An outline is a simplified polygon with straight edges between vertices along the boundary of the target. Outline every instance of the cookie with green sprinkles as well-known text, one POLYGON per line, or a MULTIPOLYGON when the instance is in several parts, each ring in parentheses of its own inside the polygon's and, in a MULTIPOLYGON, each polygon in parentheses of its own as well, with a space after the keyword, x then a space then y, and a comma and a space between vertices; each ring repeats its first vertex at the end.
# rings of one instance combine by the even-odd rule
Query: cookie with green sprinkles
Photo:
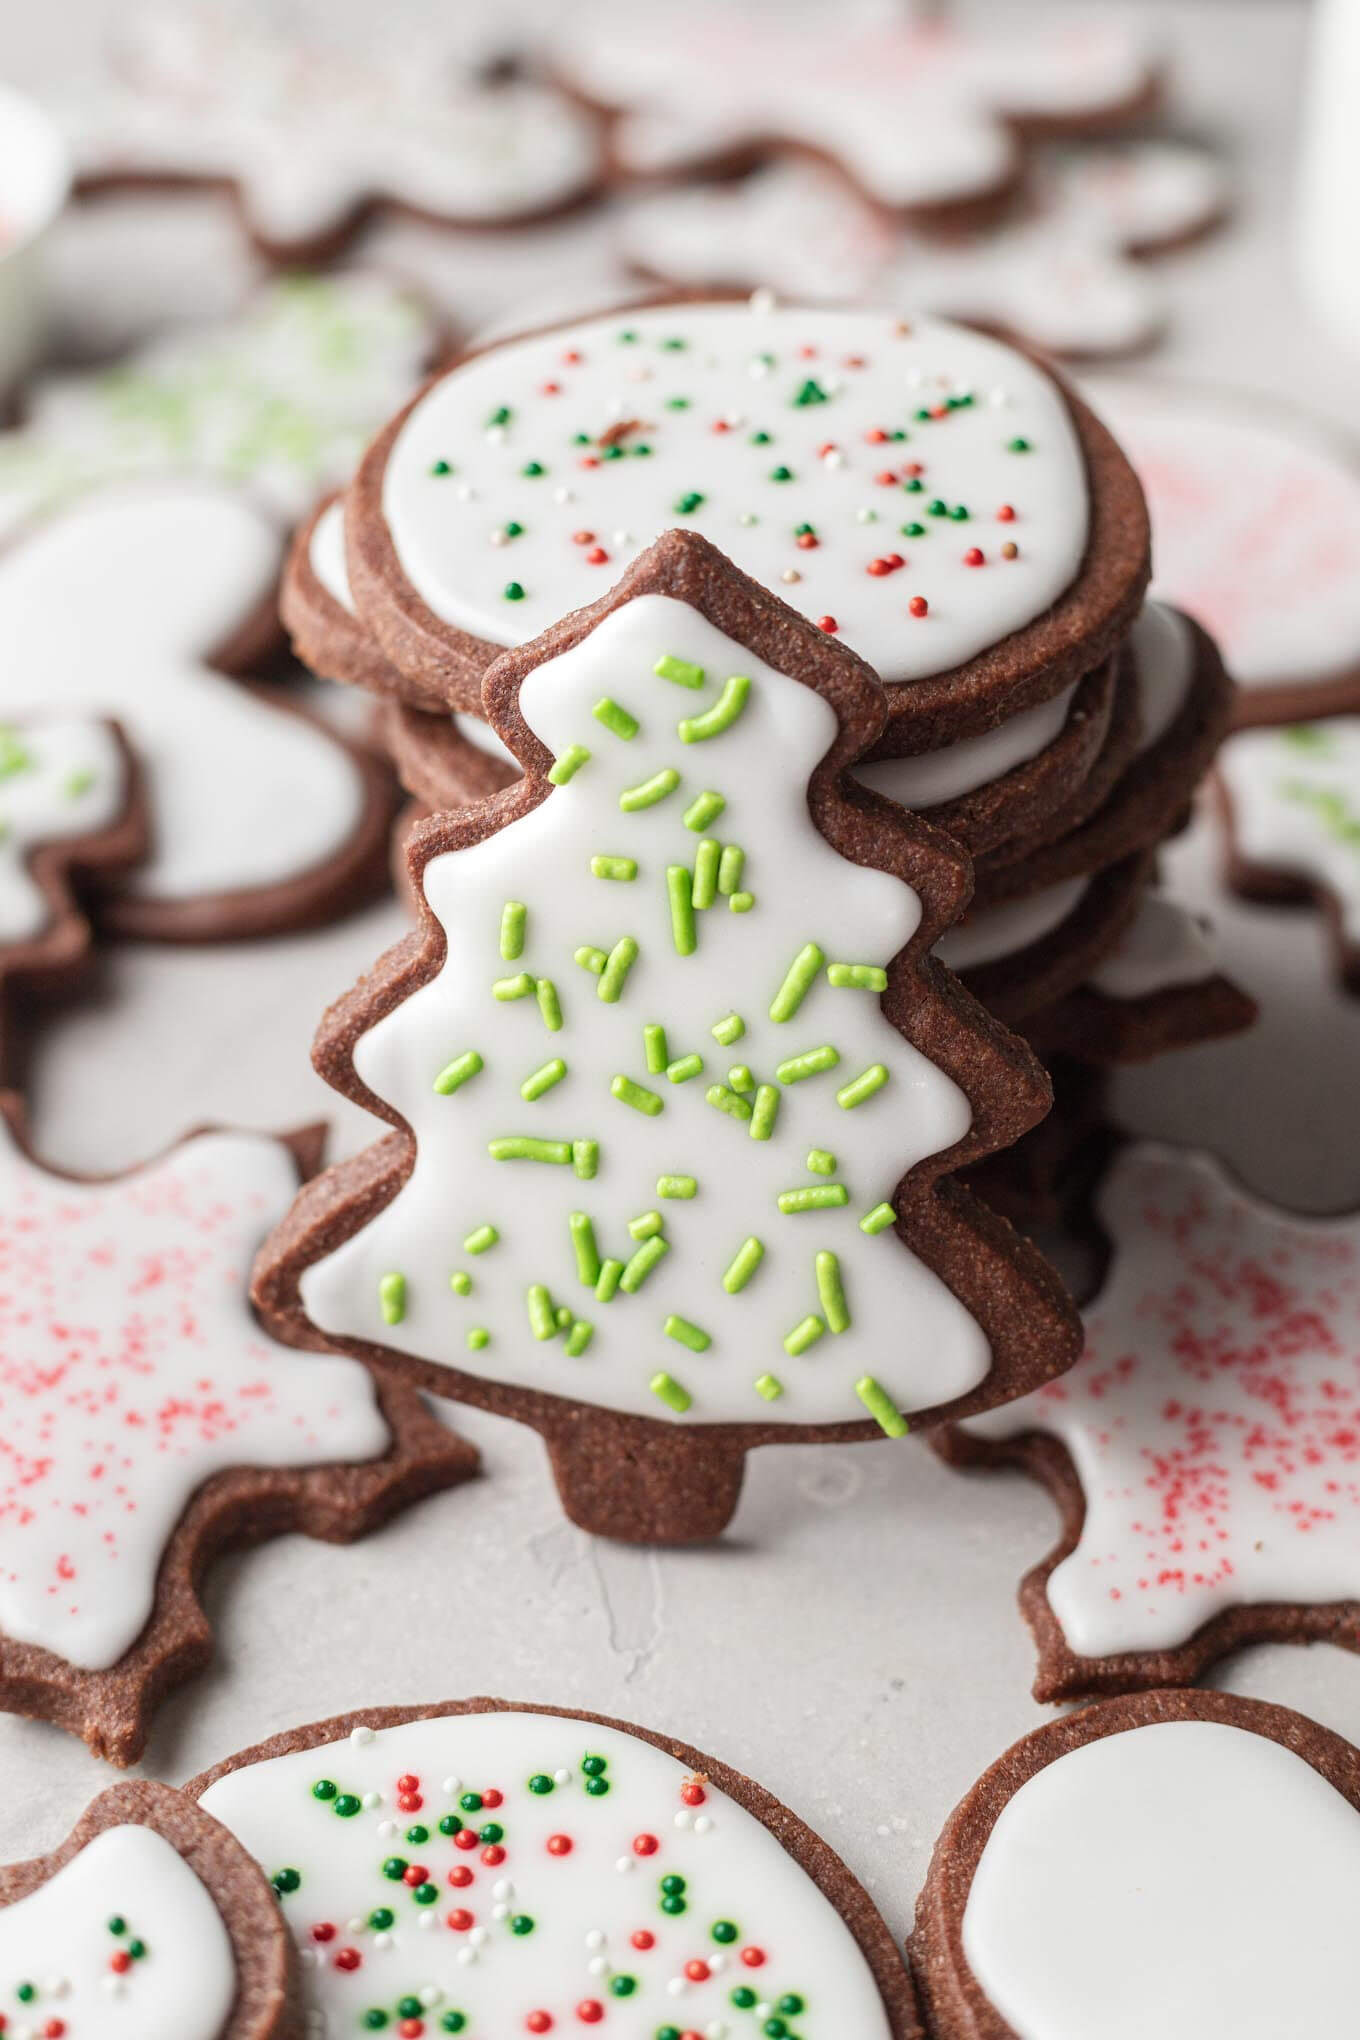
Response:
POLYGON ((350 1352, 440 1394, 520 1418, 543 1433, 568 1515, 594 1530, 640 1541, 687 1541, 721 1531, 735 1509, 747 1450, 768 1441, 869 1440, 1005 1399, 1068 1365, 1075 1331, 1071 1306, 1045 1262, 946 1178, 1040 1120, 1051 1096, 1040 1066, 928 954, 967 899, 969 862, 949 838, 850 780, 847 770, 883 730, 883 687, 861 661, 744 576, 696 533, 661 539, 602 601, 497 662, 484 685, 488 720, 523 765, 523 777, 492 798, 418 823, 408 846, 418 925, 322 1023, 314 1059, 334 1088, 388 1117, 397 1132, 309 1187, 259 1259, 254 1292, 270 1326, 288 1341, 350 1352), (494 1241, 472 1266, 457 1249, 489 1229, 494 1241), (471 1270, 471 1292, 450 1288, 455 1266, 471 1270))
POLYGON ((63 1842, 43 1857, 0 1867, 0 2030, 15 2040, 94 2040, 300 2040, 306 2028, 298 1959, 277 1899, 259 1865, 227 1828, 178 1790, 149 1780, 118 1784, 95 1799, 63 1842))
POLYGON ((914 1987, 895 1937, 850 1869, 796 1814, 743 1774, 676 1739, 599 1715, 480 1698, 421 1708, 377 1708, 278 1734, 193 1779, 184 1790, 246 1849, 273 1884, 283 1925, 305 1956, 300 1993, 309 2031, 386 2033, 392 2036, 557 2036, 589 2027, 660 2040, 715 2034, 750 2040, 923 2040, 914 1987))

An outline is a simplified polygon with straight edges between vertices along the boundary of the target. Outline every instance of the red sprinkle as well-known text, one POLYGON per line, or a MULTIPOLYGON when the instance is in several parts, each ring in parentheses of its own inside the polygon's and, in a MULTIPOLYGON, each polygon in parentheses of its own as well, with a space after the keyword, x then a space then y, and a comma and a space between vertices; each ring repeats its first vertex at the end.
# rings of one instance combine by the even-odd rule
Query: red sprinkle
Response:
POLYGON ((812 359, 816 357, 818 351, 815 345, 805 343, 801 345, 798 351, 800 359, 812 359))
POLYGON ((972 547, 963 556, 963 563, 971 567, 980 567, 985 564, 985 556, 980 548, 972 547))
POLYGON ((537 2010, 528 2015, 526 2019, 526 2029, 533 2034, 542 2034, 551 2030, 553 2025, 552 2017, 547 2011, 537 2010))
POLYGON ((572 1838, 561 1832, 548 1837, 546 1844, 548 1852, 555 1856, 564 1856, 570 1853, 573 1847, 572 1838))
POLYGON ((650 1950, 655 1944, 655 1936, 649 1929, 638 1929, 631 1935, 631 1945, 636 1949, 642 1952, 650 1950))
POLYGON ((425 1866, 411 1863, 402 1874, 402 1880, 408 1887, 415 1888, 428 1881, 428 1872, 425 1866))
POLYGON ((120 1949, 111 1955, 109 1966, 115 1973, 123 1974, 131 1967, 131 1958, 127 1951, 120 1949))
POLYGON ((997 521, 1009 523, 1015 521, 1016 513, 1011 504, 1003 504, 997 511, 997 521))
POLYGON ((586 530, 579 530, 573 534, 573 542, 579 545, 592 545, 595 541, 595 532, 586 530))
POLYGON ((489 1810, 493 1810, 501 1806, 503 1802, 503 1794, 499 1789, 489 1788, 481 1793, 483 1808, 489 1810))
POLYGON ((344 1972, 352 1972, 360 1968, 363 1959, 360 1951, 352 1946, 346 1946, 338 1951, 333 1959, 334 1967, 344 1972))
POLYGON ((474 1881, 474 1873, 469 1867, 462 1865, 456 1865, 448 1873, 447 1880, 450 1886, 460 1889, 465 1888, 474 1881))
POLYGON ((918 478, 924 474, 925 470, 924 464, 918 461, 911 461, 906 464, 903 470, 904 476, 908 478, 918 478))
POLYGON ((711 1973, 707 1962, 701 1959, 693 1959, 686 1962, 684 1966, 684 1973, 687 1979, 693 1982, 702 1982, 708 1980, 711 1973))
POLYGON ((599 457, 592 455, 581 456, 578 464, 583 468, 588 469, 596 469, 600 464, 599 457))
POLYGON ((456 1932, 465 1932, 473 1926, 475 1917, 471 1911, 465 1908, 455 1908, 446 1915, 446 1922, 450 1929, 456 1932))
POLYGON ((882 428, 871 428, 865 434, 866 442, 870 444, 881 444, 886 442, 888 438, 887 432, 882 428))
POLYGON ((740 1959, 746 1967, 757 1968, 764 1965, 766 1958, 764 1951, 757 1946, 749 1945, 742 1949, 740 1959))
POLYGON ((566 365, 579 365, 584 358, 582 353, 574 348, 564 351, 562 358, 566 365))
POLYGON ((466 1851, 476 1848, 478 1841, 478 1837, 474 1829, 463 1827, 453 1837, 455 1847, 466 1851))
POLYGON ((820 542, 816 534, 808 531, 797 535, 796 543, 799 548, 805 550, 818 548, 820 542))
POLYGON ((829 634, 835 634, 838 630, 838 624, 835 616, 825 615, 817 620, 819 628, 829 634))
POLYGON ((818 457, 824 460, 832 453, 838 451, 837 443, 833 442, 824 442, 818 449, 818 457))
POLYGON ((554 381, 549 381, 541 385, 541 394, 545 396, 554 396, 560 393, 561 385, 554 381))
POLYGON ((501 1845, 493 1844, 487 1846, 482 1852, 481 1861, 489 1867, 496 1867, 505 1861, 506 1851, 501 1845))
POLYGON ((398 2031, 403 2040, 419 2040, 425 2031, 424 2021, 417 2019, 405 2019, 399 2024, 398 2031))
POLYGON ((587 564, 598 565, 607 563, 609 555, 603 546, 595 546, 585 555, 587 564))
POLYGON ((680 1789, 680 1795, 685 1804, 692 1806, 701 1805, 706 1801, 706 1793, 702 1783, 697 1780, 687 1780, 680 1789))
POLYGON ((713 432, 720 434, 727 434, 732 428, 728 420, 720 418, 715 420, 711 428, 713 432))
POLYGON ((592 1999, 584 1999, 576 2006, 576 2016, 583 2024, 596 2024, 604 2017, 604 2007, 600 2001, 592 1999))
POLYGON ((914 617, 920 618, 927 615, 929 606, 927 600, 924 596, 918 595, 911 598, 908 604, 909 613, 914 617))
POLYGON ((336 1932, 335 1926, 328 1922, 321 1922, 314 1925, 311 1930, 311 1939, 320 1944, 325 1944, 334 1939, 336 1932))
POLYGON ((877 484, 884 486, 894 486, 899 478, 893 470, 882 470, 873 478, 877 484))
POLYGON ((398 1809, 404 1813, 413 1813, 419 1811, 423 1805, 423 1797, 416 1791, 404 1791, 399 1793, 397 1803, 398 1809))
POLYGON ((643 1832, 635 1837, 633 1843, 634 1853, 640 1856, 647 1857, 655 1853, 660 1846, 658 1838, 651 1833, 643 1832))

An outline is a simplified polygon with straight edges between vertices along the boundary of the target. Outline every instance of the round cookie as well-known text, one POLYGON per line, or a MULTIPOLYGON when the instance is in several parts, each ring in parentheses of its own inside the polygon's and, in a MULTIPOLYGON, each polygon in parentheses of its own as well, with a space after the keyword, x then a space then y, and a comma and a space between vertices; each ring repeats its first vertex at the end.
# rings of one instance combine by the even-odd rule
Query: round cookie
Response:
POLYGON ((316 676, 356 686, 381 697, 400 696, 403 682, 356 617, 346 564, 342 499, 338 492, 322 500, 294 534, 280 585, 279 615, 299 658, 316 676))
POLYGON ((1021 1027, 1085 983, 1120 940, 1132 922, 1152 869, 1153 852, 1136 852, 1093 874, 1079 874, 993 905, 977 904, 936 943, 935 954, 999 1020, 1009 1027, 1021 1027))

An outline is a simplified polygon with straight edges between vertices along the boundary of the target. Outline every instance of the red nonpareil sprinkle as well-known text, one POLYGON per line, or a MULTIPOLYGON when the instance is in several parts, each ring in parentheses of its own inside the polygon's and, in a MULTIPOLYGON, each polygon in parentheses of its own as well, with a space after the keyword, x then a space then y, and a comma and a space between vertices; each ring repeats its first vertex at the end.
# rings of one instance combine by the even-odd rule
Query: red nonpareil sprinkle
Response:
POLYGON ((575 348, 564 351, 562 358, 565 365, 579 365, 584 358, 583 354, 575 348))
POLYGON ((479 1839, 476 1831, 465 1826, 453 1836, 454 1845, 461 1850, 467 1851, 476 1848, 479 1839))
POLYGON ((599 457, 594 455, 584 455, 579 458, 578 466, 588 470, 598 468, 600 464, 599 457))
POLYGON ((320 1944, 327 1944, 335 1938, 336 1928, 331 1922, 320 1922, 312 1926, 311 1933, 311 1939, 320 1944))
POLYGON ((354 1972, 362 1966, 362 1953, 354 1946, 347 1946, 340 1949, 333 1958, 334 1967, 344 1972, 354 1972))
POLYGON ((576 2016, 581 2023, 590 2025, 598 2023, 604 2017, 604 2007, 600 2001, 592 1999, 584 1999, 576 2006, 576 2016))
POLYGON ((634 1853, 643 1857, 648 1857, 656 1853, 660 1845, 658 1839, 654 1834, 647 1832, 639 1833, 634 1839, 633 1846, 634 1853))
POLYGON ((818 628, 829 634, 835 634, 839 628, 837 620, 834 616, 824 615, 817 620, 818 628))
POLYGON ((730 422, 724 418, 720 418, 715 420, 711 428, 714 433, 721 434, 725 434, 732 429, 730 422))
POLYGON ((488 1788, 482 1792, 481 1796, 483 1808, 487 1810, 493 1810, 500 1807, 503 1802, 503 1793, 497 1788, 488 1788))
POLYGON ((932 419, 939 420, 949 415, 947 405, 942 404, 938 404, 930 407, 930 415, 932 419))
POLYGON ((469 1930, 474 1924, 475 1916, 469 1909, 459 1907, 451 1910, 446 1916, 446 1923, 451 1930, 461 1933, 469 1930))
POLYGON ((398 1793, 397 1803, 398 1809, 404 1813, 417 1813, 424 1805, 423 1796, 419 1792, 411 1790, 398 1793))
POLYGON ((818 449, 818 457, 824 460, 839 449, 835 442, 824 442, 818 449))
POLYGON ((527 2015, 526 2022, 526 2029, 533 2034, 539 2035, 549 2032, 553 2026, 552 2016, 545 2010, 535 2010, 527 2015))
POLYGON ((925 474, 925 464, 916 460, 906 463, 902 471, 905 478, 912 479, 919 478, 925 474))
POLYGON ((549 1854, 556 1856, 564 1856, 570 1853, 573 1847, 572 1838, 563 1833, 556 1833, 547 1838, 546 1847, 549 1854))
POLYGON ((688 1780, 680 1787, 680 1797, 687 1806, 696 1806, 705 1803, 706 1793, 703 1784, 697 1780, 688 1780))
POLYGON ((118 1974, 124 1974, 131 1966, 131 1957, 124 1948, 114 1952, 109 1958, 109 1966, 112 1971, 118 1974))
POLYGON ((803 550, 816 549, 820 542, 816 534, 811 532, 798 533, 796 541, 798 547, 803 550))
POLYGON ((428 1871, 425 1866, 417 1864, 409 1864, 402 1874, 402 1881, 409 1887, 414 1889, 428 1881, 428 1871))
POLYGON ((583 529, 576 531, 573 535, 573 543, 584 546, 595 544, 595 532, 583 529))
POLYGON ((400 1776, 396 1782, 396 1788, 399 1794, 408 1794, 416 1792, 420 1789, 420 1780, 417 1775, 408 1773, 400 1776))
POLYGON ((881 486, 894 486, 898 480, 896 472, 892 470, 884 470, 877 473, 874 478, 875 482, 881 486))
POLYGON ((851 354, 843 357, 843 365, 850 369, 862 369, 866 364, 866 357, 858 354, 851 354))
POLYGON ((1007 523, 1015 521, 1016 513, 1013 507, 1009 504, 1003 504, 996 513, 997 521, 1007 523))
POLYGON ((864 436, 868 444, 882 444, 888 440, 888 432, 882 428, 877 427, 867 430, 864 436))
POLYGON ((456 1865, 448 1871, 447 1881, 450 1886, 457 1889, 464 1889, 473 1882, 475 1873, 468 1867, 464 1865, 456 1865))
POLYGON ((963 564, 973 568, 982 567, 985 563, 985 556, 980 548, 974 547, 967 550, 963 556, 963 564))
POLYGON ((420 2036, 424 2035, 426 2029, 423 2020, 413 2018, 401 2020, 397 2030, 402 2040, 420 2040, 420 2036))
POLYGON ((609 556, 604 547, 595 545, 585 556, 587 564, 598 565, 607 563, 609 556))
POLYGON ((506 1853, 504 1847, 498 1844, 491 1844, 482 1850, 481 1860, 487 1867, 497 1867, 505 1861, 506 1853))
POLYGON ((684 1964, 684 1973, 687 1979, 692 1982, 703 1982, 708 1980, 711 1972, 708 1963, 701 1959, 691 1959, 684 1964))
POLYGON ((554 396, 560 393, 561 385, 555 381, 550 380, 541 385, 540 393, 545 396, 554 396))
POLYGON ((740 1958, 743 1964, 750 1968, 757 1968, 763 1966, 766 1959, 765 1952, 756 1945, 748 1945, 742 1949, 740 1958))
POLYGON ((648 1929, 638 1929, 631 1936, 631 1945, 640 1952, 648 1952, 655 1944, 655 1935, 648 1929))
POLYGON ((45 2040, 61 2040, 67 2031, 66 2022, 60 2018, 55 2017, 46 2021, 42 2029, 45 2040))
POLYGON ((818 350, 816 346, 805 342, 798 350, 799 358, 806 360, 816 358, 818 350))
POLYGON ((929 606, 927 598, 921 595, 916 595, 911 598, 908 604, 908 610, 911 616, 918 618, 923 618, 928 614, 929 606))

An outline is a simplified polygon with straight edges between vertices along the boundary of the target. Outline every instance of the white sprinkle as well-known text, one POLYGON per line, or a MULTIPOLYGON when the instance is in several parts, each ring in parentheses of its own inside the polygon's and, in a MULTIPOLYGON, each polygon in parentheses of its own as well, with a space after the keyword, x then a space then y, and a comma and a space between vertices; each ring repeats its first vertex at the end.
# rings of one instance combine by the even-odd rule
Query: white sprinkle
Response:
POLYGON ((374 1946, 379 1949, 386 1950, 394 1945, 394 1938, 389 1931, 384 1930, 375 1935, 374 1946))
POLYGON ((503 443, 506 437, 506 427, 498 425, 494 425, 487 428, 486 433, 487 440, 495 444, 503 443))
POLYGON ((365 1725, 358 1725, 351 1732, 350 1739, 353 1744, 360 1746, 365 1746, 375 1741, 375 1732, 372 1728, 365 1725))
POLYGON ((438 1925, 438 1916, 434 1913, 427 1910, 418 1915, 417 1923, 419 1928, 423 1931, 431 1930, 438 1925))
POLYGON ((443 1779, 442 1789, 447 1796, 455 1796, 462 1791, 462 1780, 456 1776, 450 1776, 443 1779))
POLYGON ((678 1997, 684 1994, 687 1988, 687 1980, 682 1976, 677 1976, 669 1979, 666 1986, 668 1994, 674 1997, 678 1997))
POLYGON ((693 1817, 687 1809, 681 1809, 674 1814, 674 1824, 678 1829, 687 1830, 693 1825, 693 1817))
POLYGON ((635 1867, 635 1859, 630 1856, 620 1856, 616 1861, 616 1870, 621 1873, 631 1872, 635 1867))
POLYGON ((465 1945, 458 1950, 456 1959, 459 1965, 464 1967, 471 1966, 477 1959, 477 1950, 472 1947, 465 1945))
POLYGON ((712 1830, 713 1824, 712 1818, 706 1814, 700 1814, 694 1819, 693 1828, 696 1835, 705 1835, 712 1830))
POLYGON ((438 2005, 442 2000, 444 1994, 438 1985, 430 1984, 421 1988, 418 1995, 423 2006, 428 2009, 438 2005))
POLYGON ((753 359, 749 365, 749 374, 754 379, 762 379, 768 376, 770 372, 770 364, 758 357, 753 359))
POLYGON ((574 495, 571 489, 563 485, 553 489, 553 501, 558 504, 566 504, 574 501, 574 495))
POLYGON ((785 584, 794 584, 800 582, 802 577, 798 569, 788 568, 782 571, 781 578, 785 584))
POLYGON ((498 1900, 511 1900, 514 1895, 514 1886, 511 1880, 501 1878, 493 1886, 493 1897, 498 1900))
POLYGON ((877 521, 877 512, 866 506, 862 506, 856 512, 856 520, 862 524, 868 524, 877 521))
POLYGON ((752 293, 749 301, 750 307, 754 312, 767 313, 775 308, 777 301, 775 292, 768 287, 761 287, 752 293))
POLYGON ((383 1804, 383 1794, 376 1790, 369 1790, 361 1796, 361 1807, 367 1811, 372 1811, 383 1804))
POLYGON ((508 534, 502 529, 496 529, 490 535, 490 543, 496 547, 502 547, 508 543, 508 534))
POLYGON ((454 493, 457 500, 466 503, 476 500, 475 492, 469 484, 460 483, 456 485, 454 493))
POLYGON ((510 1907, 504 1903, 496 1903, 492 1909, 492 1918, 498 1921, 504 1921, 510 1915, 510 1907))
POLYGON ((839 469, 845 465, 845 456, 839 448, 831 447, 823 457, 824 463, 828 468, 839 469))
POLYGON ((591 1958, 587 1966, 589 1975, 599 1977, 609 1974, 610 1965, 607 1957, 600 1955, 591 1958))
POLYGON ((632 534, 626 530, 616 530, 612 535, 613 544, 621 549, 632 543, 632 534))
POLYGON ((362 1932, 366 1925, 365 1919, 358 1915, 352 1915, 346 1923, 346 1930, 351 1936, 362 1932))
POLYGON ((395 1838, 398 1832, 398 1824, 390 1819, 386 1819, 378 1824, 377 1832, 378 1837, 383 1840, 389 1840, 395 1838))
POLYGON ((570 1770, 565 1768, 560 1768, 554 1772, 554 1781, 559 1786, 569 1784, 573 1778, 570 1770))
POLYGON ((585 1945, 588 1950, 597 1951, 604 1948, 606 1944, 606 1937, 603 1931, 597 1928, 592 1928, 585 1934, 585 1945))
POLYGON ((748 511, 740 514, 739 519, 739 523, 744 527, 750 527, 755 525, 758 521, 757 514, 748 511))

